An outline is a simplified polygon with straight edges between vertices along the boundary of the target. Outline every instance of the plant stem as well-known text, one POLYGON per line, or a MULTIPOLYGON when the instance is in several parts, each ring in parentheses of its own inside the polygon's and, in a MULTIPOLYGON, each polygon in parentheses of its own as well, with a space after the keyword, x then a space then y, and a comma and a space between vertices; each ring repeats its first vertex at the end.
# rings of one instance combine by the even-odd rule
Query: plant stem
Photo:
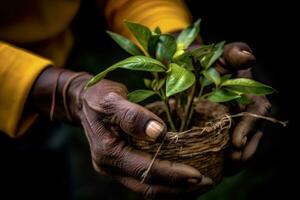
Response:
POLYGON ((167 117, 170 127, 173 132, 176 132, 176 129, 172 119, 169 106, 168 101, 168 99, 166 98, 164 98, 165 110, 167 117))
POLYGON ((212 94, 214 92, 211 92, 207 93, 200 97, 200 100, 204 99, 208 96, 212 94))
POLYGON ((177 116, 180 120, 181 122, 183 119, 183 114, 181 104, 182 106, 181 101, 180 94, 175 94, 175 103, 176 101, 175 105, 176 105, 175 107, 177 116))
POLYGON ((176 132, 176 128, 174 124, 172 119, 169 105, 168 100, 168 99, 165 94, 163 90, 161 88, 159 91, 159 95, 162 100, 163 100, 166 114, 167 115, 167 119, 171 129, 174 132, 176 132))
POLYGON ((195 83, 192 87, 192 90, 188 100, 186 109, 184 115, 182 122, 181 121, 180 131, 183 131, 186 126, 186 124, 191 113, 193 113, 193 109, 191 109, 193 104, 193 100, 195 95, 195 91, 196 85, 195 83))
MULTIPOLYGON (((190 109, 190 111, 188 113, 187 121, 183 128, 183 130, 188 128, 190 124, 191 120, 192 117, 194 113, 194 109, 190 109)), ((201 84, 200 91, 198 95, 199 98, 203 98, 200 96, 202 96, 204 88, 203 84, 201 84)), ((193 97, 194 99, 194 96, 193 97)))
POLYGON ((198 96, 200 99, 203 93, 204 88, 204 84, 201 84, 200 91, 198 95, 198 96))

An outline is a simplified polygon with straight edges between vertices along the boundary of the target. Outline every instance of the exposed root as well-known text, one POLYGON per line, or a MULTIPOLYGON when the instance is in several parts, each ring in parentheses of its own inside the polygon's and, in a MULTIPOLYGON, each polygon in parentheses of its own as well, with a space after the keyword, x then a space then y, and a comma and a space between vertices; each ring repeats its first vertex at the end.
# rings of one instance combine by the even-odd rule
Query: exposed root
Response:
POLYGON ((286 127, 288 123, 288 121, 281 121, 271 117, 261 116, 263 115, 258 115, 253 113, 247 112, 242 112, 234 115, 230 115, 231 118, 246 116, 246 115, 251 116, 257 118, 265 119, 266 120, 274 123, 278 123, 282 125, 284 127, 286 127))

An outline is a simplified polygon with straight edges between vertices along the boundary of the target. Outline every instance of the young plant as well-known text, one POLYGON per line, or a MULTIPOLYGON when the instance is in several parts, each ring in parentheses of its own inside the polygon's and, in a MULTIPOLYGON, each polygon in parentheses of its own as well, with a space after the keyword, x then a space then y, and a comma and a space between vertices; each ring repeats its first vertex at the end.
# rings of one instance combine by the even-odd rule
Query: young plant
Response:
POLYGON ((276 91, 271 87, 248 78, 231 78, 230 74, 221 76, 213 66, 223 53, 225 41, 214 44, 202 45, 190 51, 189 47, 195 41, 199 33, 201 20, 199 19, 193 24, 181 32, 176 39, 172 34, 161 33, 159 26, 153 31, 141 24, 125 21, 127 27, 138 42, 138 46, 128 39, 116 33, 107 31, 111 38, 116 42, 127 52, 133 56, 116 63, 95 76, 88 82, 86 87, 90 87, 101 80, 110 72, 116 69, 121 68, 139 71, 149 71, 152 75, 152 79, 144 79, 144 83, 148 90, 141 89, 136 90, 128 94, 128 99, 133 102, 138 103, 154 95, 158 95, 164 103, 165 111, 170 129, 174 132, 188 129, 190 125, 194 112, 194 106, 201 101, 205 99, 214 102, 222 103, 232 101, 244 104, 248 104, 252 102, 247 98, 246 94, 259 95, 266 95, 276 91), (176 98, 175 108, 177 112, 171 113, 169 102, 170 98, 176 98), (178 126, 173 122, 178 118, 180 122, 178 126))

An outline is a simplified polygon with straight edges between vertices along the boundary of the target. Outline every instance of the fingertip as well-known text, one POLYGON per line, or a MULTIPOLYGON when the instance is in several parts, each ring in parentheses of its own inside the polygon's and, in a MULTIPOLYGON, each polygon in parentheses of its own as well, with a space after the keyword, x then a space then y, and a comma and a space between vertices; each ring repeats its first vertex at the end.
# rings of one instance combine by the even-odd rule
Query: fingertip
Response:
POLYGON ((247 136, 244 136, 241 141, 241 146, 244 147, 246 145, 247 141, 247 136))
POLYGON ((188 165, 178 163, 175 163, 171 164, 170 168, 175 172, 177 172, 177 174, 187 177, 188 179, 192 178, 201 179, 203 178, 203 175, 196 169, 195 168, 188 165))
POLYGON ((241 159, 244 161, 246 161, 250 159, 255 153, 261 138, 263 136, 263 132, 259 130, 259 131, 256 132, 251 139, 245 148, 245 151, 244 149, 242 157, 241 159))
POLYGON ((150 138, 155 140, 162 137, 166 131, 166 129, 164 125, 159 122, 155 120, 150 120, 147 124, 145 129, 146 135, 148 135, 150 138))
POLYGON ((239 70, 246 69, 251 67, 255 64, 256 60, 255 56, 252 53, 252 51, 250 47, 245 43, 239 42, 234 42, 236 43, 231 43, 225 46, 224 52, 224 56, 223 56, 226 63, 225 67, 226 67, 232 70, 239 70))
POLYGON ((237 125, 234 130, 232 136, 232 143, 235 148, 243 148, 245 145, 247 141, 247 136, 253 129, 254 125, 257 119, 246 116, 241 119, 241 120, 237 125))
POLYGON ((234 151, 230 153, 230 156, 233 161, 240 161, 242 157, 242 152, 240 151, 234 151))
POLYGON ((251 53, 250 52, 246 50, 242 50, 241 53, 242 53, 249 56, 253 54, 251 53))
POLYGON ((241 60, 238 67, 240 68, 238 69, 246 69, 251 67, 255 64, 256 60, 255 56, 250 51, 246 50, 240 50, 239 53, 241 58, 240 58, 241 60))
POLYGON ((242 130, 237 127, 234 131, 232 137, 232 144, 234 147, 239 149, 243 147, 243 137, 242 130))
POLYGON ((210 186, 214 185, 214 181, 210 178, 205 176, 203 176, 200 184, 198 185, 201 186, 210 186))

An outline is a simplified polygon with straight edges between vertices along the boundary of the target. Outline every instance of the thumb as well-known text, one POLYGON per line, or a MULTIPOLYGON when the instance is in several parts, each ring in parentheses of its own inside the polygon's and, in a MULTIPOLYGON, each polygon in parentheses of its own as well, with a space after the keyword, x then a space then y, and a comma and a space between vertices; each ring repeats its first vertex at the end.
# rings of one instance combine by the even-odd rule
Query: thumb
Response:
POLYGON ((225 44, 224 51, 222 58, 220 58, 219 63, 224 70, 235 71, 245 69, 252 67, 255 63, 256 59, 252 53, 252 51, 250 47, 245 43, 239 42, 233 42, 235 43, 230 43, 226 45, 225 44))
POLYGON ((148 110, 141 106, 130 102, 124 99, 119 102, 116 106, 116 110, 119 110, 115 114, 115 119, 118 124, 126 133, 138 138, 143 139, 150 139, 155 140, 162 137, 166 131, 166 127, 163 121, 157 116, 148 110))
POLYGON ((110 119, 110 122, 117 125, 125 132, 130 135, 139 139, 146 139, 155 140, 159 138, 163 137, 166 131, 166 126, 164 122, 157 116, 153 113, 141 106, 130 102, 122 96, 116 93, 112 92, 107 95, 102 103, 95 108, 97 110, 106 117, 110 119))

